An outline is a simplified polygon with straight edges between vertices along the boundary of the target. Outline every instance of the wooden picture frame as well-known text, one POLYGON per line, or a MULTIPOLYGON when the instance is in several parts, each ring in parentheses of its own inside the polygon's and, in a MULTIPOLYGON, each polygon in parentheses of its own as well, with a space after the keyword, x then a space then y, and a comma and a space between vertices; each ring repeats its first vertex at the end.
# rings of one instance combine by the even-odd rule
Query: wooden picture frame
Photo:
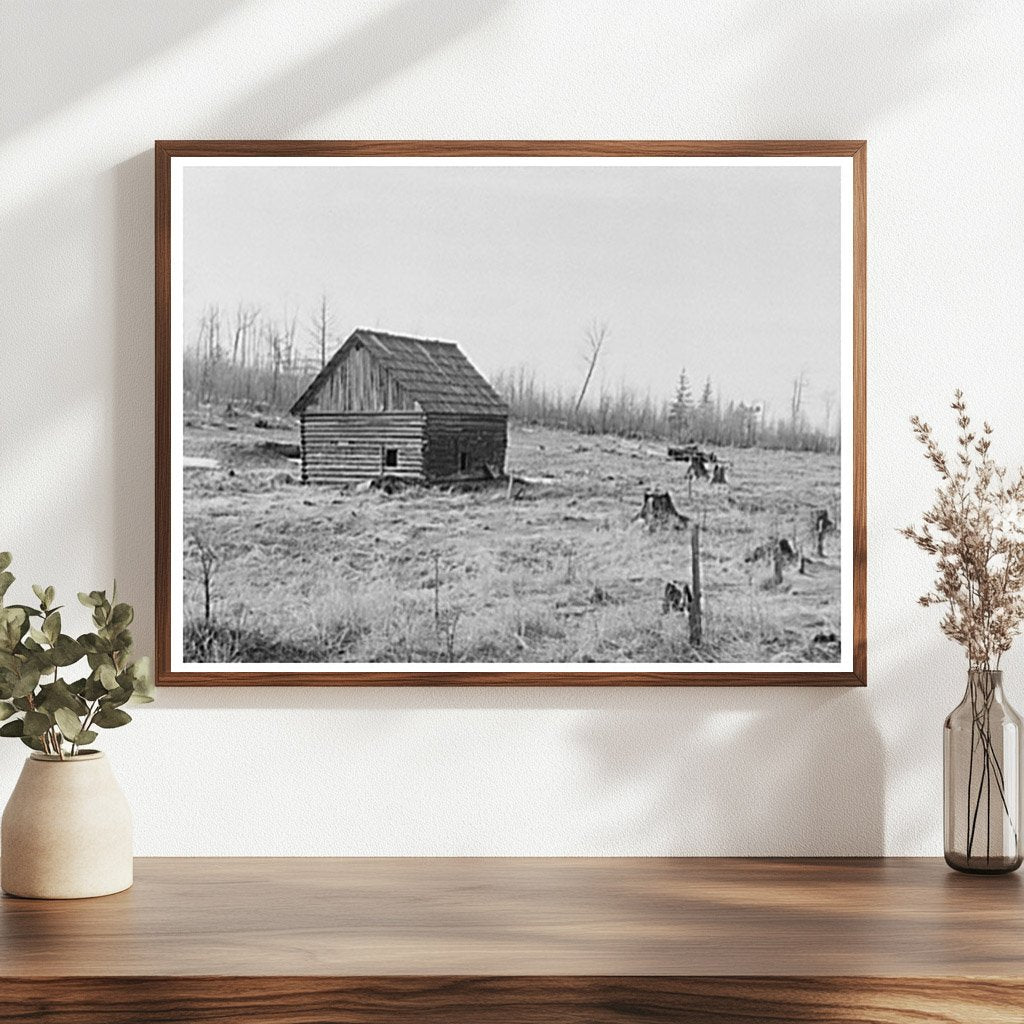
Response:
MULTIPOLYGON (((156 480, 156 660, 158 685, 294 686, 298 685, 401 686, 446 685, 497 686, 622 686, 732 685, 866 686, 866 143, 854 141, 293 141, 159 141, 155 144, 156 480), (186 257, 179 250, 183 199, 177 194, 179 167, 209 163, 220 167, 262 161, 320 161, 341 160, 348 166, 414 159, 420 165, 457 166, 459 162, 561 162, 573 166, 628 165, 645 161, 707 166, 815 165, 819 162, 839 167, 843 180, 840 242, 844 279, 842 393, 850 407, 840 413, 838 430, 843 482, 839 585, 843 633, 824 635, 823 644, 835 642, 839 651, 834 662, 747 667, 750 663, 675 662, 630 669, 631 661, 594 667, 585 663, 553 664, 521 670, 509 662, 496 667, 391 663, 349 670, 340 662, 319 669, 311 664, 289 668, 186 662, 177 657, 172 627, 178 586, 179 631, 182 627, 184 526, 172 466, 182 456, 181 430, 171 422, 184 401, 173 383, 182 377, 173 360, 184 359, 185 341, 173 341, 176 312, 186 257)), ((347 340, 357 349, 388 341, 388 331, 370 331, 361 341, 354 329, 347 340)), ((384 442, 380 447, 381 475, 399 459, 384 442)), ((665 591, 666 614, 674 614, 678 601, 665 591)), ((461 471, 476 457, 459 453, 461 471)), ((779 542, 779 524, 772 527, 772 551, 779 542)), ((311 472, 303 446, 303 474, 311 472)), ((509 469, 509 494, 517 476, 509 469)), ((704 587, 715 587, 706 570, 704 587)), ((470 391, 477 385, 467 377, 464 383, 470 391)))

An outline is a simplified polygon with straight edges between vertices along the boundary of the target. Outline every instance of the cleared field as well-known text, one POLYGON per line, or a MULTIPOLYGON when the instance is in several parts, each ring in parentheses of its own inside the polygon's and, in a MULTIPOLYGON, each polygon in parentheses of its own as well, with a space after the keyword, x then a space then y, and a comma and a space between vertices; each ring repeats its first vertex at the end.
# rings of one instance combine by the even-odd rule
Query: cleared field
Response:
POLYGON ((512 425, 508 468, 517 475, 542 480, 510 493, 501 485, 463 493, 414 488, 391 495, 300 486, 298 466, 287 458, 287 444, 297 444, 297 432, 283 420, 258 429, 250 417, 224 422, 188 421, 185 432, 185 660, 227 662, 342 662, 629 663, 837 661, 840 653, 839 532, 829 536, 824 559, 816 557, 811 532, 813 510, 827 508, 838 521, 839 459, 833 455, 740 449, 718 451, 729 464, 729 486, 694 481, 689 498, 684 464, 667 461, 661 445, 512 425), (685 615, 661 612, 665 582, 689 579, 689 530, 648 531, 636 519, 646 489, 669 490, 682 513, 702 518, 707 637, 699 649, 690 648, 685 615), (804 573, 789 565, 782 585, 773 585, 770 560, 745 561, 757 547, 779 535, 795 540, 807 557, 804 573), (215 558, 210 580, 212 609, 207 623, 196 538, 215 558))

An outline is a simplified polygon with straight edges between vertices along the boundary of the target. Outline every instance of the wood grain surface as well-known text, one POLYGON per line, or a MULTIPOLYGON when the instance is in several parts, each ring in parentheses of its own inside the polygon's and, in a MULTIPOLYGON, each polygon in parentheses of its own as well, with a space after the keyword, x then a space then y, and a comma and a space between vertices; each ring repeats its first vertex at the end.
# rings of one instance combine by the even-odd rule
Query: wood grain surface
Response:
POLYGON ((472 858, 258 858, 162 859, 137 859, 135 887, 119 895, 84 901, 32 901, 5 897, 0 903, 0 950, 7 972, 31 977, 124 975, 495 976, 513 975, 828 976, 1024 976, 1024 895, 1019 874, 983 878, 953 873, 937 859, 798 860, 794 859, 472 858))
POLYGON ((968 979, 762 978, 586 977, 527 976, 490 978, 189 978, 70 978, 59 981, 4 979, 0 984, 0 1013, 5 1024, 170 1024, 201 1022, 212 1024, 630 1024, 944 1024, 1020 1024, 1024 1017, 1021 987, 1013 981, 968 979))
POLYGON ((1020 876, 960 876, 933 859, 139 859, 134 889, 95 900, 50 902, 4 898, 0 904, 0 1020, 110 1023, 188 1020, 285 1024, 332 1022, 534 1022, 706 1021, 721 1024, 786 1021, 844 1022, 1024 1022, 1024 892, 1020 876))
POLYGON ((155 142, 155 423, 156 457, 155 488, 157 679, 160 686, 731 686, 866 686, 866 577, 867 555, 866 506, 866 233, 867 229, 866 144, 863 140, 162 140, 155 142), (853 165, 853 382, 853 671, 839 671, 823 664, 811 672, 758 673, 743 671, 701 672, 699 668, 645 672, 616 671, 587 673, 575 671, 419 672, 401 670, 368 673, 355 671, 251 672, 172 672, 170 658, 170 583, 171 561, 170 499, 171 331, 171 160, 176 157, 200 156, 385 157, 422 156, 450 157, 850 157, 853 165))

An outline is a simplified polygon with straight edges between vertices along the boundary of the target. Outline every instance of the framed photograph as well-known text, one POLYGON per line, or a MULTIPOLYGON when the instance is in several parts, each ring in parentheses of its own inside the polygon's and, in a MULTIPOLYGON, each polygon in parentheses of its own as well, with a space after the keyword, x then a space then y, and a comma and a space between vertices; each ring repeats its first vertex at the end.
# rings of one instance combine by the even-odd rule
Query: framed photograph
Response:
POLYGON ((166 685, 865 685, 865 144, 859 141, 747 142, 189 142, 156 143, 156 450, 158 683, 166 685))

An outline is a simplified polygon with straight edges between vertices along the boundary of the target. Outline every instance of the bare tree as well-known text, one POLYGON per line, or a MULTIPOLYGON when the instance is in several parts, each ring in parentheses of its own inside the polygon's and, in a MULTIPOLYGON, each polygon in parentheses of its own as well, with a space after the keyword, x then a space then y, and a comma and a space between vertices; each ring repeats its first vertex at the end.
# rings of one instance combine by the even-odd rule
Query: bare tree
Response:
POLYGON ((245 367, 246 361, 246 352, 248 337, 259 316, 259 311, 254 307, 246 307, 239 303, 236 314, 233 337, 231 360, 232 365, 240 364, 245 367))
POLYGON ((204 611, 204 623, 209 625, 212 619, 212 604, 213 582, 215 570, 218 560, 218 556, 215 550, 199 531, 193 531, 190 538, 198 561, 197 571, 186 568, 186 575, 191 579, 199 583, 203 591, 204 611))
POLYGON ((835 392, 831 390, 825 392, 823 397, 824 417, 824 433, 826 437, 831 437, 832 431, 832 416, 835 403, 835 392))
POLYGON ((286 313, 285 318, 283 341, 283 363, 284 367, 290 370, 294 367, 295 360, 296 346, 295 339, 297 327, 297 316, 293 315, 289 321, 286 313))
POLYGON ((586 374, 574 407, 574 415, 578 414, 597 365, 604 344, 609 334, 607 322, 594 319, 586 330, 584 360, 587 367, 586 374))
POLYGON ((279 382, 282 368, 285 362, 286 338, 276 324, 269 329, 268 336, 268 341, 271 359, 272 373, 271 405, 276 407, 278 399, 279 382))
POLYGON ((319 306, 314 316, 310 329, 311 333, 318 348, 321 369, 325 367, 327 362, 327 353, 329 337, 333 323, 333 317, 330 312, 326 293, 322 293, 319 306))
POLYGON ((219 306, 211 303, 204 312, 200 327, 199 340, 199 347, 202 369, 202 391, 206 402, 212 401, 217 382, 217 368, 222 358, 221 335, 221 316, 219 306))
POLYGON ((791 425, 794 435, 801 429, 802 425, 803 413, 802 415, 804 393, 807 387, 807 382, 805 373, 802 369, 799 377, 793 380, 793 389, 791 403, 791 425))

